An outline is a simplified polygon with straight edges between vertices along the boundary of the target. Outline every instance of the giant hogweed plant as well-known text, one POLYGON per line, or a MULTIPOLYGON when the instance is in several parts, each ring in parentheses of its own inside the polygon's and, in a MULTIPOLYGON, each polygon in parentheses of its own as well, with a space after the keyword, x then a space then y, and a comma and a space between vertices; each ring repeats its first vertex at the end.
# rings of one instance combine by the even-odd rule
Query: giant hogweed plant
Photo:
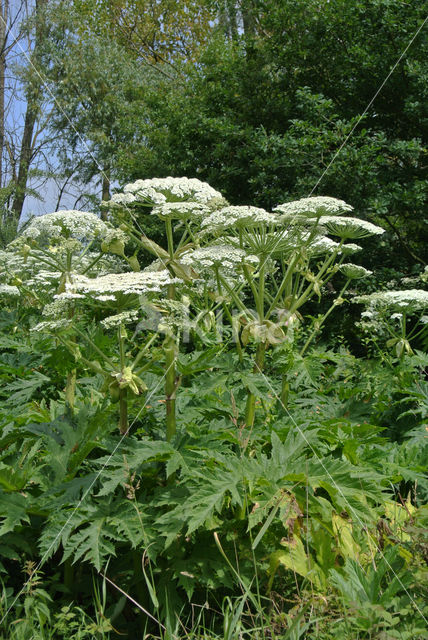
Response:
POLYGON ((387 348, 393 350, 398 359, 402 360, 406 356, 414 353, 410 342, 416 342, 418 338, 427 337, 428 317, 424 312, 428 309, 428 292, 421 289, 408 289, 406 290, 397 290, 381 291, 366 295, 354 297, 353 302, 365 305, 367 309, 362 312, 359 326, 366 334, 370 334, 373 341, 384 341, 387 348))
MULTIPOLYGON (((158 268, 166 267, 172 274, 200 287, 201 281, 210 298, 221 304, 231 327, 241 362, 243 349, 251 339, 257 344, 253 371, 262 373, 266 348, 290 341, 293 325, 299 320, 301 307, 315 295, 320 299, 322 289, 339 269, 345 275, 346 281, 334 305, 317 322, 316 332, 335 306, 343 300, 342 296, 352 280, 371 274, 362 267, 344 262, 346 256, 358 251, 360 246, 345 241, 381 233, 382 229, 366 221, 340 215, 352 211, 352 206, 333 198, 309 198, 279 206, 271 213, 256 207, 225 206, 220 194, 196 180, 167 178, 140 181, 127 185, 122 193, 115 195, 109 205, 121 226, 135 242, 156 255, 158 268), (152 215, 156 215, 165 221, 167 250, 140 234, 145 221, 140 212, 150 206, 152 215), (173 241, 173 220, 183 232, 177 247, 173 241), (333 241, 328 235, 339 236, 339 242, 333 241), (239 325, 243 328, 239 337, 239 325)), ((178 378, 168 373, 174 370, 174 353, 177 349, 170 339, 164 352, 171 354, 166 359, 167 432, 175 434, 175 396, 178 378)), ((250 427, 254 424, 255 394, 249 390, 244 423, 250 427)), ((171 288, 169 295, 172 299, 177 293, 171 288)), ((302 350, 308 349, 310 337, 302 350)), ((288 386, 285 378, 283 388, 288 386)))
MULTIPOLYGON (((336 446, 331 435, 320 437, 314 424, 303 437, 304 421, 297 430, 275 414, 266 425, 273 434, 252 442, 250 428, 244 438, 243 429, 255 425, 256 390, 248 386, 243 425, 233 408, 234 430, 222 420, 222 410, 196 386, 192 397, 207 405, 202 412, 193 411, 177 433, 176 416, 179 369, 184 370, 179 336, 185 324, 173 317, 179 307, 192 309, 196 318, 210 319, 216 309, 223 309, 238 354, 226 353, 228 375, 216 381, 216 352, 204 359, 200 354, 188 369, 192 386, 203 382, 227 393, 234 374, 235 387, 255 344, 253 370, 262 373, 266 351, 293 346, 293 328, 304 320, 303 307, 308 300, 320 297, 327 282, 340 272, 345 278, 338 302, 352 279, 368 274, 363 268, 344 261, 360 247, 346 241, 383 232, 380 228, 347 215, 352 210, 346 203, 330 198, 312 198, 282 205, 273 213, 251 207, 229 207, 212 188, 197 181, 170 178, 132 183, 110 203, 110 227, 98 252, 109 251, 122 261, 118 272, 69 271, 63 289, 52 285, 47 312, 36 330, 54 332, 83 368, 104 380, 104 391, 119 402, 119 425, 122 436, 129 432, 128 407, 131 396, 139 403, 152 382, 162 352, 165 385, 165 442, 146 435, 130 436, 112 456, 110 442, 95 439, 91 430, 87 457, 75 454, 76 428, 61 422, 62 442, 71 446, 60 470, 57 427, 33 428, 25 434, 28 441, 41 432, 48 456, 33 480, 41 492, 6 501, 14 513, 3 532, 8 533, 28 522, 31 511, 47 519, 39 540, 45 561, 62 545, 65 559, 86 559, 100 569, 111 555, 131 556, 143 546, 153 570, 149 591, 153 606, 175 598, 170 585, 177 583, 189 595, 221 580, 221 568, 213 579, 207 564, 218 554, 209 530, 222 529, 230 546, 232 529, 247 516, 254 555, 264 567, 269 557, 271 585, 280 566, 293 570, 317 589, 325 589, 330 569, 346 557, 360 558, 372 555, 377 541, 356 536, 358 528, 342 515, 349 512, 354 522, 373 525, 383 508, 385 476, 333 455, 336 446), (159 216, 165 221, 166 249, 152 242, 142 232, 146 214, 159 216), (100 347, 88 331, 95 318, 109 338, 116 336, 116 349, 100 347), (138 325, 146 309, 153 307, 161 311, 162 317, 150 330, 138 325), (77 497, 95 480, 96 489, 70 518, 70 511, 77 497), (157 260, 148 269, 140 271, 139 250, 150 251, 157 260), (95 457, 96 448, 106 449, 106 457, 95 457), (285 528, 287 543, 277 548, 285 528), (200 553, 201 543, 207 551, 205 560, 200 553)), ((88 425, 98 425, 97 420, 82 421, 82 436, 88 425)), ((248 555, 248 543, 239 540, 240 551, 248 555)), ((320 330, 324 317, 319 318, 314 332, 320 330)), ((86 239, 81 246, 79 255, 86 253, 86 239)), ((191 395, 189 381, 183 394, 191 395)))
MULTIPOLYGON (((103 252, 100 245, 103 241, 109 243, 116 232, 92 213, 76 211, 62 211, 35 218, 25 226, 21 234, 0 253, 0 262, 3 269, 2 278, 5 282, 1 285, 3 293, 10 298, 12 295, 20 298, 21 306, 41 309, 46 318, 37 325, 39 330, 50 330, 72 324, 74 314, 73 305, 66 302, 62 304, 56 299, 73 280, 76 274, 87 274, 95 275, 121 268, 117 261, 103 252)), ((76 372, 74 368, 69 374, 66 385, 66 400, 71 411, 74 403, 76 372)))
MULTIPOLYGON (((344 256, 359 249, 356 245, 345 244, 345 240, 383 232, 380 228, 364 221, 338 215, 353 209, 344 202, 329 198, 310 198, 279 206, 274 214, 252 207, 225 207, 220 193, 197 180, 167 178, 141 181, 128 185, 108 203, 112 211, 112 220, 121 227, 111 229, 90 214, 82 214, 82 224, 79 228, 79 215, 72 212, 51 214, 33 222, 19 241, 21 251, 26 259, 32 248, 25 241, 37 243, 37 257, 58 270, 60 281, 53 305, 47 306, 45 312, 59 315, 61 305, 67 306, 71 330, 79 331, 73 310, 77 301, 91 295, 99 303, 114 303, 117 320, 105 320, 108 326, 118 324, 119 368, 113 368, 110 359, 103 358, 111 376, 116 377, 108 386, 120 404, 120 429, 123 434, 127 429, 127 389, 137 393, 145 389, 145 384, 126 360, 124 342, 126 338, 124 323, 134 319, 139 306, 138 295, 159 292, 162 279, 169 301, 177 298, 176 286, 181 283, 188 287, 204 278, 206 286, 220 301, 234 331, 235 343, 242 359, 242 349, 251 339, 257 344, 254 365, 254 372, 262 372, 266 348, 290 340, 292 326, 300 316, 300 308, 314 295, 320 297, 322 288, 340 268, 347 278, 336 305, 351 279, 369 274, 361 267, 344 263, 344 256), (141 207, 150 207, 152 214, 164 220, 168 248, 164 249, 143 235, 138 217, 141 207), (119 256, 134 269, 133 274, 107 275, 92 279, 86 275, 103 257, 103 249, 119 256), (140 271, 136 252, 128 257, 124 249, 128 242, 154 253, 160 273, 140 271), (100 250, 79 273, 79 268, 97 236, 103 236, 100 250), (174 247, 173 222, 182 229, 181 239, 174 247), (238 337, 235 309, 243 329, 238 337), (339 236, 341 242, 333 242, 327 234, 339 236), (206 267, 212 267, 211 279, 206 277, 206 267), (159 277, 155 287, 150 282, 159 277), (248 295, 254 308, 248 305, 248 295)), ((166 431, 169 441, 176 431, 176 396, 178 380, 175 363, 179 346, 172 330, 166 332, 163 345, 165 358, 166 431)), ((249 426, 254 424, 255 394, 249 390, 244 422, 249 426)), ((49 320, 35 328, 63 331, 64 321, 49 320)), ((64 343, 82 358, 77 345, 68 339, 64 343)), ((99 370, 98 363, 85 361, 86 365, 99 370)), ((66 388, 71 405, 74 391, 66 388)), ((324 320, 318 319, 318 330, 324 320)), ((288 386, 284 378, 283 391, 288 386)))

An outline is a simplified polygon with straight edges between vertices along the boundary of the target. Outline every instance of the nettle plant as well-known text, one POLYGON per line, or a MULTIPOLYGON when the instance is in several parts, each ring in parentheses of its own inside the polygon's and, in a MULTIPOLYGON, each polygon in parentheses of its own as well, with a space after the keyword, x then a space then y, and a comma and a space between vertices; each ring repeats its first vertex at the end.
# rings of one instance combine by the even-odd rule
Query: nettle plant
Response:
MULTIPOLYGON (((384 232, 380 227, 351 216, 352 207, 343 201, 327 197, 306 198, 280 205, 272 212, 249 206, 229 206, 220 193, 197 179, 165 178, 135 181, 103 205, 108 209, 109 222, 103 222, 93 214, 73 211, 50 214, 35 219, 8 249, 15 261, 6 285, 18 288, 22 295, 34 296, 43 307, 44 318, 33 329, 53 333, 82 365, 103 377, 105 393, 119 403, 119 427, 122 434, 128 433, 128 403, 130 397, 144 396, 147 386, 143 375, 162 354, 165 383, 166 437, 170 441, 176 432, 176 396, 180 381, 177 369, 177 359, 185 329, 201 321, 206 331, 213 326, 216 312, 221 308, 241 364, 245 367, 244 353, 254 353, 251 369, 262 374, 267 350, 285 344, 293 348, 294 328, 304 320, 301 311, 307 301, 321 298, 325 285, 339 272, 345 282, 331 307, 317 322, 303 349, 303 353, 332 310, 343 301, 343 294, 351 281, 371 274, 365 268, 348 262, 348 256, 362 249, 351 241, 384 232), (118 357, 114 357, 95 344, 86 328, 95 321, 107 333, 116 332, 118 357), (148 214, 164 222, 166 246, 161 246, 146 236, 144 229, 148 214), (153 255, 153 263, 141 271, 139 256, 143 250, 153 255), (161 315, 153 325, 143 322, 151 308, 161 315), (83 345, 97 354, 95 359, 85 358, 83 345)), ((244 420, 247 426, 254 425, 256 401, 254 390, 248 389, 244 420)), ((74 371, 67 383, 66 396, 69 406, 73 405, 75 376, 74 371)), ((284 375, 283 398, 289 383, 284 375)))

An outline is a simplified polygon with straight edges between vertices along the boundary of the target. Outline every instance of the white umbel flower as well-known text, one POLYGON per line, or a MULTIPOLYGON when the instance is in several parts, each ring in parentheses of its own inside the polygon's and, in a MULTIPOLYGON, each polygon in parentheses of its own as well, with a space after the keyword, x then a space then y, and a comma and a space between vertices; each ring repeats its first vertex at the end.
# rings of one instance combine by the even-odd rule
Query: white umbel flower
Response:
POLYGON ((106 329, 116 328, 122 325, 128 324, 132 324, 138 320, 139 315, 137 311, 132 310, 130 311, 126 311, 121 313, 106 317, 101 323, 106 329))
POLYGON ((340 245, 336 242, 325 236, 318 236, 309 243, 307 248, 307 252, 310 257, 316 257, 321 255, 334 253, 336 251, 340 252, 340 245))
POLYGON ((124 205, 132 204, 138 202, 153 204, 162 204, 168 202, 173 202, 192 201, 205 204, 215 199, 223 199, 221 194, 206 183, 194 178, 179 177, 181 178, 169 177, 165 178, 141 179, 126 185, 122 194, 115 194, 109 204, 124 205))
POLYGON ((16 297, 20 295, 20 291, 19 291, 18 287, 12 285, 4 284, 0 284, 0 296, 16 297))
MULTIPOLYGON (((108 204, 113 207, 126 207, 129 205, 131 205, 137 201, 137 198, 131 193, 118 193, 113 195, 110 201, 108 201, 108 204)), ((155 193, 154 191, 154 195, 156 195, 155 193)))
POLYGON ((75 277, 73 283, 67 285, 67 291, 86 294, 101 301, 114 299, 119 295, 141 295, 160 291, 169 285, 181 282, 178 278, 172 278, 167 270, 162 271, 129 272, 117 274, 109 274, 95 278, 88 278, 82 275, 75 277))
POLYGON ((180 260, 183 264, 192 266, 196 269, 216 266, 220 266, 223 268, 232 270, 244 262, 250 263, 254 265, 258 263, 258 258, 255 256, 248 256, 244 250, 226 245, 213 245, 208 247, 197 249, 181 256, 180 260))
POLYGON ((341 248, 341 254, 345 256, 351 255, 358 252, 362 250, 362 246, 353 243, 349 243, 347 244, 343 244, 341 248))
POLYGON ((254 227, 260 225, 269 225, 277 223, 278 219, 275 215, 261 208, 250 206, 229 206, 217 210, 212 213, 206 218, 202 222, 201 226, 202 230, 215 233, 222 230, 235 227, 254 227))
POLYGON ((428 292, 424 290, 414 289, 409 290, 376 292, 368 295, 359 296, 353 299, 355 302, 369 305, 371 308, 375 308, 394 310, 399 313, 404 312, 408 314, 423 310, 428 308, 428 292))
POLYGON ((185 202, 174 202, 172 203, 168 202, 154 207, 151 213, 152 215, 156 215, 162 219, 180 220, 193 219, 201 219, 209 215, 211 210, 206 205, 196 202, 189 201, 185 202))
POLYGON ((350 217, 328 216, 323 216, 319 218, 319 224, 325 227, 330 234, 337 236, 343 239, 356 239, 374 235, 380 235, 384 233, 384 229, 369 222, 358 218, 350 217))
POLYGON ((97 237, 103 238, 107 232, 109 227, 93 213, 74 210, 68 210, 43 215, 34 218, 26 229, 22 230, 21 237, 31 240, 49 240, 56 239, 71 238, 82 241, 90 241, 97 237))
POLYGON ((299 216, 314 218, 326 215, 333 216, 353 210, 353 207, 342 200, 330 197, 321 196, 304 198, 279 205, 272 210, 281 214, 285 218, 299 216))

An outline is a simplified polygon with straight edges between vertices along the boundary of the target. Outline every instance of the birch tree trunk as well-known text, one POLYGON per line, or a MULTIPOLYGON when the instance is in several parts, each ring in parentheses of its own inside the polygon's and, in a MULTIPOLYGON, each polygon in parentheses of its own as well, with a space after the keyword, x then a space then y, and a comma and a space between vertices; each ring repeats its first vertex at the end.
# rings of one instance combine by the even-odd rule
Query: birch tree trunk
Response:
POLYGON ((16 191, 12 207, 12 216, 18 223, 21 216, 28 184, 28 179, 32 161, 34 157, 33 135, 36 123, 39 116, 43 92, 43 75, 41 69, 41 49, 47 33, 47 27, 45 17, 45 9, 49 0, 35 0, 35 33, 34 46, 29 58, 29 78, 26 93, 27 102, 18 167, 18 173, 16 183, 16 191))

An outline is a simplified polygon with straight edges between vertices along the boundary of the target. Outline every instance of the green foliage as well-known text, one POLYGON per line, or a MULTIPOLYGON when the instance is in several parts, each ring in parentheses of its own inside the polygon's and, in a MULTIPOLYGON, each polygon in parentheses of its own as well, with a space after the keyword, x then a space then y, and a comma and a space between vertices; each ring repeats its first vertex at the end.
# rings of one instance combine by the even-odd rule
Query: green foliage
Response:
MULTIPOLYGON (((126 179, 143 175, 196 175, 221 190, 232 203, 242 202, 270 207, 296 196, 309 194, 379 88, 425 17, 420 5, 370 0, 359 2, 329 2, 321 11, 318 2, 273 2, 265 0, 250 9, 254 12, 254 31, 231 40, 219 32, 215 35, 196 66, 189 68, 187 85, 160 80, 155 89, 148 87, 148 120, 143 129, 145 144, 119 154, 118 162, 126 179)), ((423 173, 426 142, 425 111, 427 42, 426 32, 422 30, 339 155, 324 177, 318 191, 343 197, 371 219, 385 225, 389 232, 384 244, 383 261, 394 267, 410 265, 413 261, 426 262, 422 213, 427 197, 423 173)), ((365 259, 368 264, 379 264, 374 253, 365 259)))
MULTIPOLYGON (((338 344, 311 346, 326 317, 342 304, 349 277, 325 313, 307 317, 307 303, 315 306, 342 265, 349 237, 348 204, 335 199, 318 198, 288 203, 279 215, 251 207, 227 207, 220 194, 199 181, 166 179, 132 184, 111 200, 112 226, 73 211, 63 220, 81 240, 61 236, 56 228, 42 238, 23 235, 15 244, 27 260, 40 254, 40 244, 51 268, 63 249, 67 260, 59 288, 56 272, 45 270, 43 299, 31 298, 19 270, 14 276, 18 292, 0 318, 1 371, 0 530, 1 569, 9 602, 0 629, 9 616, 26 612, 25 625, 19 616, 14 623, 22 637, 52 634, 68 615, 78 634, 141 633, 143 614, 149 618, 143 633, 200 634, 204 624, 213 636, 248 633, 254 637, 339 637, 345 633, 419 632, 417 616, 424 613, 419 588, 424 582, 426 471, 426 392, 420 377, 427 364, 424 352, 361 358, 338 344), (152 270, 123 272, 124 265, 103 258, 103 251, 113 246, 132 265, 129 242, 156 255, 152 270), (137 224, 142 206, 164 221, 166 250, 142 236, 137 224), (91 276, 72 265, 72 252, 82 255, 94 244, 84 238, 98 226, 108 239, 91 259, 91 276), (104 578, 102 590, 95 589, 93 605, 78 616, 92 594, 88 578, 94 570, 104 578), (329 217, 318 231, 319 219, 331 210, 335 216, 340 243, 328 238, 329 217), (195 623, 191 613, 195 606, 207 608, 206 618, 195 623), (26 563, 28 576, 23 586, 16 568, 26 563), (318 621, 325 614, 322 603, 327 603, 330 626, 318 621), (398 613, 414 604, 414 612, 399 618, 398 613), (122 204, 129 192, 137 194, 128 206, 122 204), (355 607, 344 621, 342 607, 355 607), (152 207, 161 195, 168 203, 152 207), (173 224, 183 232, 177 241, 173 224)), ((350 226, 360 235, 383 230, 351 218, 350 226)))

